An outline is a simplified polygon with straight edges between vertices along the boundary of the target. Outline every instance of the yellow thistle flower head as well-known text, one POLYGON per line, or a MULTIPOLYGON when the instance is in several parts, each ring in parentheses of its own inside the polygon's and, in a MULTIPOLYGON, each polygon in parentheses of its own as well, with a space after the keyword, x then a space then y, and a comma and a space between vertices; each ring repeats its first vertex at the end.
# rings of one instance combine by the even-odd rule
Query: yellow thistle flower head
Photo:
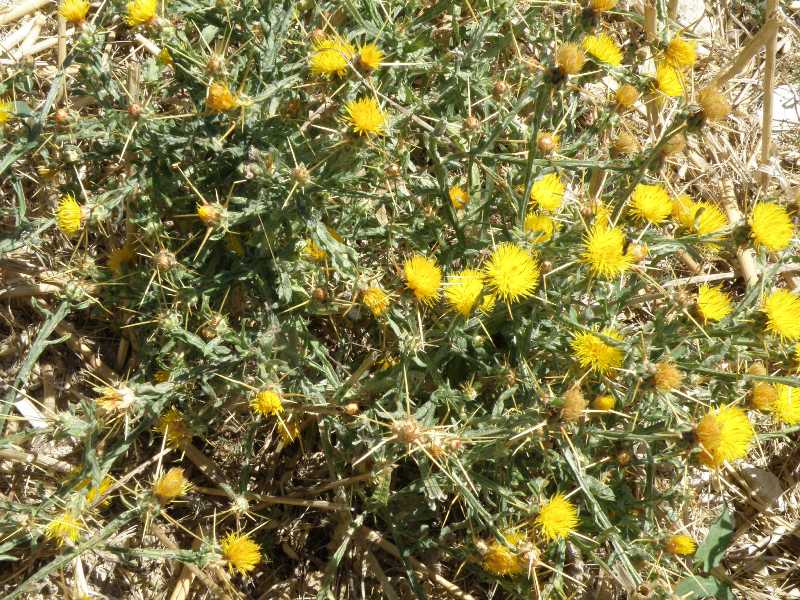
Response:
POLYGON ((309 59, 311 71, 313 75, 328 78, 335 76, 341 77, 346 76, 348 65, 353 59, 356 53, 355 48, 344 40, 335 35, 331 37, 324 37, 314 42, 314 50, 309 59))
POLYGON ((512 243, 503 243, 497 247, 487 261, 483 269, 485 281, 491 292, 508 304, 516 302, 533 294, 538 285, 540 271, 537 259, 528 251, 512 243))
POLYGON ((600 411, 609 411, 614 409, 615 405, 615 398, 610 395, 602 395, 592 400, 592 409, 600 411))
POLYGON ((84 22, 90 7, 88 0, 62 0, 59 5, 58 13, 68 22, 76 25, 84 22))
POLYGON ((670 391, 678 388, 681 384, 683 380, 683 374, 681 370, 677 368, 674 364, 668 361, 662 361, 657 364, 653 379, 654 385, 658 390, 665 391, 670 391))
POLYGON ((619 276, 629 269, 634 259, 625 250, 625 236, 622 230, 616 227, 610 227, 601 221, 593 226, 588 234, 584 239, 584 250, 581 256, 581 261, 588 264, 593 274, 601 277, 608 278, 619 276))
POLYGON ((773 252, 779 252, 787 248, 791 243, 794 233, 794 228, 789 214, 785 208, 777 204, 771 203, 757 203, 754 208, 749 222, 751 230, 751 235, 757 246, 763 246, 773 252))
POLYGON ((135 259, 136 255, 132 247, 127 243, 114 249, 108 254, 107 261, 107 265, 114 275, 120 276, 124 266, 130 263, 135 259))
POLYGON ((796 387, 791 387, 784 384, 779 384, 775 386, 777 394, 771 409, 776 420, 780 422, 791 426, 800 424, 800 388, 796 387))
POLYGON ((797 363, 797 372, 799 372, 800 374, 800 342, 798 342, 795 346, 794 350, 795 358, 795 359, 797 363))
POLYGON ((703 201, 696 203, 693 218, 692 228, 698 235, 709 236, 717 233, 728 226, 728 219, 724 212, 717 206, 709 202, 703 201))
MULTIPOLYGON (((622 366, 624 358, 624 352, 619 348, 607 342, 599 335, 589 332, 582 332, 575 335, 572 341, 571 346, 580 365, 602 375, 606 375, 622 366)), ((612 328, 606 328, 600 332, 602 336, 618 341, 622 341, 622 335, 612 328)))
POLYGON ((456 210, 460 210, 466 205, 469 200, 469 196, 467 192, 463 190, 460 186, 456 185, 450 187, 448 191, 448 195, 452 205, 456 210))
POLYGON ((508 531, 503 533, 504 543, 499 540, 493 540, 489 545, 483 557, 482 566, 485 571, 493 575, 499 576, 514 575, 522 573, 525 570, 526 564, 517 550, 518 546, 526 541, 525 536, 518 532, 508 531))
POLYGON ((82 206, 77 202, 72 194, 66 194, 60 201, 56 211, 56 220, 58 228, 67 236, 72 237, 80 231, 86 212, 82 206))
POLYGON ((6 123, 11 119, 13 110, 13 106, 11 102, 5 101, 0 98, 0 127, 6 123))
POLYGON ((244 575, 254 570, 261 560, 260 546, 246 534, 230 532, 221 540, 220 545, 223 559, 227 564, 229 571, 235 570, 244 575))
POLYGON ((371 286, 363 291, 362 294, 361 299, 363 303, 371 312, 375 317, 379 317, 385 313, 389 308, 391 301, 390 296, 379 286, 371 286))
POLYGON ((666 50, 666 62, 676 69, 686 69, 691 67, 695 64, 697 56, 696 51, 696 46, 695 42, 686 40, 677 34, 669 43, 666 50))
POLYGON ((704 117, 710 121, 720 121, 726 119, 731 110, 731 104, 723 93, 716 86, 710 86, 701 90, 698 94, 698 102, 702 109, 704 117))
POLYGON ((524 230, 529 233, 534 234, 530 239, 534 243, 543 243, 552 239, 555 229, 555 222, 549 215, 541 215, 533 213, 529 213, 526 217, 524 224, 524 230))
POLYGON ((190 484, 184 474, 184 469, 176 467, 171 468, 154 482, 152 488, 153 493, 162 505, 166 505, 176 498, 187 494, 190 488, 190 484))
POLYGON ((759 381, 754 383, 751 394, 751 405, 758 410, 763 411, 772 411, 778 396, 778 390, 775 386, 765 382, 759 381))
POLYGON ((417 254, 404 263, 404 273, 408 288, 412 290, 417 300, 429 306, 433 305, 439 299, 439 290, 442 278, 441 271, 435 260, 421 255, 417 254))
POLYGON ((374 97, 365 97, 358 100, 350 101, 344 106, 347 114, 345 119, 349 124, 353 131, 359 135, 383 135, 386 129, 387 117, 374 97))
POLYGON ((754 436, 754 431, 751 423, 746 413, 740 408, 733 406, 725 406, 718 409, 713 409, 706 414, 698 424, 695 431, 697 438, 701 445, 700 460, 709 467, 719 468, 724 462, 736 460, 746 456, 754 436))
POLYGON ((459 273, 449 276, 444 288, 445 297, 449 305, 460 314, 465 317, 469 317, 476 305, 483 289, 483 277, 481 272, 473 269, 465 269, 459 273))
POLYGON ((767 315, 767 329, 780 336, 782 340, 795 341, 800 340, 800 296, 784 289, 777 289, 768 296, 764 302, 762 310, 767 315))
POLYGON ((206 101, 206 105, 209 112, 216 113, 223 113, 234 109, 238 107, 240 103, 236 96, 230 89, 226 83, 222 82, 214 82, 209 86, 206 101))
POLYGON ((706 324, 710 321, 718 321, 729 315, 732 311, 732 304, 730 296, 719 287, 704 284, 699 287, 697 298, 697 309, 702 319, 706 324))
MULTIPOLYGON (((88 488, 85 497, 88 504, 91 505, 99 498, 105 495, 113 483, 111 476, 105 475, 97 486, 91 486, 92 481, 89 477, 77 481, 74 487, 75 492, 88 488)), ((100 502, 99 506, 104 507, 110 503, 110 498, 105 498, 100 502)), ((80 468, 76 468, 72 473, 76 475, 80 472, 80 468)))
POLYGON ((575 531, 579 523, 576 507, 560 493, 552 497, 541 509, 535 521, 544 537, 549 541, 566 538, 571 532, 575 531))
POLYGON ((487 315, 493 311, 496 304, 496 300, 497 298, 495 294, 490 293, 488 294, 484 294, 479 306, 480 312, 487 315))
POLYGON ((178 448, 191 441, 192 434, 182 415, 174 406, 160 417, 156 428, 165 438, 168 446, 178 448))
POLYGON ((668 537, 664 544, 665 549, 669 554, 684 556, 692 555, 696 550, 696 544, 693 538, 687 535, 681 534, 677 534, 668 537))
POLYGON ((81 529, 81 524, 77 517, 70 512, 65 512, 52 519, 47 525, 45 529, 45 536, 49 539, 55 541, 60 547, 67 540, 74 542, 78 539, 81 529))
POLYGON ((255 395, 250 402, 250 407, 252 411, 263 416, 270 416, 277 415, 284 412, 284 409, 281 396, 279 393, 273 390, 262 390, 255 395))
POLYGON ((151 23, 155 18, 157 14, 157 10, 158 0, 133 0, 127 3, 127 14, 125 18, 128 25, 132 27, 151 23))
POLYGON ((621 50, 611 37, 606 34, 600 34, 598 35, 591 35, 584 38, 582 44, 584 50, 598 61, 609 64, 613 66, 620 66, 623 57, 621 50))
POLYGON ((556 63, 560 70, 565 75, 574 75, 579 73, 585 64, 586 59, 585 55, 578 45, 573 43, 564 43, 558 49, 556 55, 556 63))
POLYGON ((634 105, 638 100, 640 96, 639 91, 633 86, 629 84, 620 85, 615 94, 615 99, 617 104, 621 107, 627 109, 634 105))
POLYGON ((590 0, 590 6, 595 12, 599 13, 609 11, 616 7, 618 0, 590 0))
POLYGON ((656 87, 659 92, 668 97, 679 97, 684 95, 684 87, 682 74, 677 69, 666 63, 662 63, 657 65, 655 77, 656 87))
POLYGON ((95 401, 98 406, 107 413, 124 412, 134 404, 136 400, 135 392, 127 387, 123 385, 117 387, 106 386, 99 389, 100 395, 95 401))
POLYGON ((312 239, 307 239, 303 247, 302 254, 309 260, 316 262, 323 262, 327 256, 326 251, 322 248, 312 239))
POLYGON ((214 203, 203 203, 197 205, 196 213, 198 218, 208 227, 214 227, 220 223, 224 214, 224 209, 221 205, 214 203))
POLYGON ((697 204, 689 195, 683 194, 672 198, 672 218, 685 229, 692 229, 694 225, 694 221, 697 210, 697 204))
POLYGON ((366 72, 377 70, 382 64, 384 56, 383 52, 373 42, 360 47, 358 53, 358 65, 366 72))
POLYGON ((531 189, 530 196, 531 202, 542 210, 548 212, 553 212, 559 209, 562 203, 565 191, 565 187, 557 173, 550 173, 535 181, 531 189))
POLYGON ((635 188, 631 197, 631 212, 640 218, 653 224, 659 224, 665 221, 673 211, 673 205, 668 193, 662 186, 656 185, 638 184, 635 188))

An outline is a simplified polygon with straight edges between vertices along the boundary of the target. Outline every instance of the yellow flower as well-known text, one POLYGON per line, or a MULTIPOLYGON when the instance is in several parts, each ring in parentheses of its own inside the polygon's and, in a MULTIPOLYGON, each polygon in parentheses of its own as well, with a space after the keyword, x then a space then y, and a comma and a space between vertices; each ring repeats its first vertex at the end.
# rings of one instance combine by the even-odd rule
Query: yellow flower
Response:
MULTIPOLYGON (((91 486, 92 480, 89 478, 82 479, 75 484, 74 490, 79 491, 88 488, 86 495, 86 500, 89 505, 93 504, 98 499, 104 495, 109 489, 113 482, 110 476, 106 475, 97 486, 91 486)), ((107 506, 110 502, 110 498, 106 498, 98 505, 102 507, 107 506)), ((74 474, 78 473, 80 469, 76 467, 74 474)))
POLYGON ((545 538, 550 541, 560 538, 565 538, 577 528, 578 522, 577 510, 575 506, 560 493, 552 497, 541 509, 535 521, 545 538))
POLYGON ((408 288, 412 290, 416 298, 421 302, 429 306, 435 303, 439 296, 439 289, 441 282, 441 271, 435 260, 418 254, 404 263, 404 273, 408 288))
POLYGON ((662 186, 656 185, 638 184, 635 188, 631 197, 632 201, 631 212, 640 218, 654 224, 659 224, 666 220, 673 210, 673 205, 667 192, 662 186))
POLYGON ((767 316, 767 329, 780 336, 782 340, 797 341, 800 337, 800 296, 784 289, 777 289, 764 300, 763 311, 767 316))
POLYGON ((539 206, 541 210, 548 212, 554 212, 561 206, 565 190, 564 186, 557 173, 550 173, 535 181, 531 189, 530 196, 532 203, 539 206))
POLYGON ((459 313, 465 317, 470 315, 478 300, 483 289, 483 278, 481 272, 473 269, 466 269, 457 274, 449 276, 444 289, 445 296, 449 304, 459 313))
POLYGON ((727 461, 731 461, 745 457, 754 436, 754 431, 751 423, 746 413, 740 408, 733 406, 725 406, 718 409, 709 411, 701 420, 696 429, 696 435, 702 447, 700 459, 705 465, 717 468, 727 461))
POLYGON ((496 302, 496 295, 490 293, 488 294, 484 294, 478 309, 484 314, 490 314, 494 309, 496 302))
POLYGON ((669 43, 666 50, 666 61, 673 67, 677 69, 685 69, 694 65, 696 61, 696 44, 692 41, 684 40, 680 35, 676 35, 669 43))
POLYGON ((220 543, 223 559, 227 563, 229 571, 235 570, 244 575, 255 569, 257 565, 261 562, 260 546, 250 538, 248 534, 243 534, 230 532, 220 543))
POLYGON ((126 386, 119 386, 118 388, 106 386, 99 389, 100 395, 95 401, 98 407, 108 413, 119 412, 124 412, 134 404, 136 400, 135 392, 126 386))
POLYGON ((672 217, 683 227, 687 229, 692 229, 694 225, 694 221, 697 210, 697 204, 690 196, 683 194, 672 199, 672 217))
POLYGON ((622 53, 620 49, 611 37, 605 34, 587 36, 583 40, 582 45, 584 50, 599 61, 615 66, 621 65, 622 59, 622 53))
POLYGON ((114 249, 108 254, 107 265, 114 275, 119 276, 122 272, 122 267, 133 261, 135 259, 136 255, 132 247, 127 243, 114 249))
POLYGON ((357 100, 348 102, 345 106, 347 114, 346 120, 357 134, 362 135, 383 135, 385 132, 387 117, 375 99, 371 97, 367 97, 357 100))
POLYGON ((788 247, 792 241, 794 230, 791 219, 786 209, 775 203, 758 203, 754 208, 750 221, 751 235, 757 246, 763 246, 773 252, 778 252, 788 247))
POLYGON ((596 398, 592 401, 592 408, 596 410, 603 411, 609 411, 614 409, 615 405, 615 398, 610 395, 603 395, 596 398))
POLYGON ((795 425, 800 424, 800 388, 790 386, 783 384, 779 384, 775 386, 777 391, 777 396, 771 408, 775 419, 782 423, 789 425, 795 425))
POLYGON ((455 209, 462 209, 466 205, 469 200, 469 196, 459 185, 455 185, 450 187, 448 191, 449 198, 452 204, 455 209))
MULTIPOLYGON (((622 350, 604 341, 599 335, 588 332, 581 332, 574 336, 571 346, 580 365, 585 368, 589 368, 602 375, 606 375, 612 371, 621 367, 624 359, 624 354, 622 350)), ((601 335, 614 340, 622 341, 622 335, 612 328, 607 328, 601 331, 601 335)))
POLYGON ((0 127, 6 123, 10 120, 12 116, 13 106, 11 102, 4 101, 0 98, 0 127))
POLYGON ((656 365, 656 369, 653 378, 656 389, 663 391, 670 391, 678 388, 681 384, 683 380, 683 374, 675 365, 668 361, 662 361, 656 365))
POLYGON ((800 373, 800 342, 798 342, 795 346, 794 351, 795 355, 795 359, 797 362, 797 372, 800 373))
POLYGON ((592 9, 596 12, 603 12, 611 10, 617 5, 618 0, 591 0, 590 5, 592 9))
POLYGON ((502 534, 505 543, 498 540, 492 541, 483 557, 482 567, 487 572, 497 576, 513 575, 521 573, 525 570, 526 564, 517 551, 517 547, 526 541, 525 536, 519 532, 507 531, 502 534))
POLYGON ((377 69, 381 66, 384 56, 383 52, 374 43, 370 43, 360 47, 358 55, 358 61, 360 66, 367 71, 373 71, 377 69))
POLYGON ((190 486, 190 482, 185 477, 183 468, 175 467, 171 468, 153 483, 152 490, 154 494, 162 505, 166 505, 173 500, 188 493, 190 486))
POLYGON ((615 99, 618 105, 623 108, 630 108, 638 100, 640 95, 638 90, 633 86, 629 84, 624 84, 619 87, 615 93, 615 99))
POLYGON ((684 95, 684 87, 681 73, 669 64, 662 63, 657 66, 655 78, 658 91, 669 97, 679 97, 684 95))
POLYGON ((771 411, 773 408, 778 396, 778 389, 773 385, 765 382, 759 381, 753 384, 751 399, 752 406, 758 410, 763 411, 771 411))
POLYGON ((80 231, 84 215, 84 208, 77 202, 72 194, 67 194, 60 201, 56 211, 56 221, 59 228, 65 235, 72 237, 80 231))
POLYGON ((376 317, 383 315, 388 309, 390 305, 390 296, 379 286, 372 286, 362 291, 362 301, 372 313, 376 317))
POLYGON ((216 203, 212 204, 203 203, 197 205, 196 213, 199 219, 208 227, 213 227, 219 224, 222 218, 224 209, 216 203))
POLYGON ((179 447, 191 441, 192 435, 181 413, 174 407, 173 407, 160 417, 156 428, 166 439, 167 445, 171 447, 179 447))
POLYGON ((326 251, 322 248, 312 239, 307 239, 303 248, 302 253, 309 260, 316 262, 320 262, 324 261, 327 255, 326 251))
POLYGON ((79 536, 81 528, 80 521, 71 512, 65 512, 60 515, 49 522, 45 529, 45 534, 47 538, 56 541, 59 546, 63 545, 64 541, 69 540, 73 542, 77 540, 79 536))
POLYGON ((693 538, 687 535, 677 534, 669 537, 665 542, 665 550, 669 553, 675 555, 692 555, 696 550, 696 544, 693 538))
POLYGON ((239 106, 239 101, 235 95, 230 89, 226 83, 222 82, 215 82, 210 85, 208 89, 208 93, 206 101, 206 105, 209 111, 213 113, 220 113, 232 110, 239 106))
POLYGON ((693 218, 693 228, 696 233, 703 236, 708 236, 716 233, 728 226, 728 219, 724 212, 717 206, 709 202, 701 201, 695 205, 696 209, 693 218))
POLYGON ((91 6, 87 0, 62 0, 59 6, 58 13, 67 21, 74 24, 79 24, 83 22, 91 6))
POLYGON ((556 62, 559 68, 564 75, 574 75, 580 72, 584 65, 586 59, 585 55, 578 45, 573 43, 565 43, 558 48, 556 56, 556 62))
POLYGON ((729 315, 732 311, 732 305, 730 296, 719 287, 702 284, 698 291, 697 304, 698 311, 704 322, 714 321, 718 321, 729 315))
POLYGON ((330 77, 335 75, 341 77, 347 73, 347 68, 349 63, 354 57, 356 52, 353 46, 337 36, 323 38, 314 44, 314 51, 310 58, 310 67, 313 75, 325 77, 330 77))
POLYGON ((540 273, 538 261, 527 251, 511 243, 503 243, 497 247, 489 258, 483 269, 486 283, 492 293, 501 298, 508 304, 532 295, 537 287, 540 273))
POLYGON ((285 412, 280 394, 272 390, 262 390, 254 396, 250 402, 250 406, 253 411, 264 416, 276 415, 285 412))
POLYGON ((158 0, 133 0, 127 3, 127 10, 126 21, 128 25, 132 27, 150 23, 156 17, 158 0))
POLYGON ((524 231, 537 234, 531 239, 535 243, 541 243, 546 242, 552 239, 555 229, 555 223, 553 219, 546 215, 539 215, 534 213, 530 213, 526 217, 524 224, 524 231))
POLYGON ((581 257, 582 261, 589 264, 590 268, 594 275, 609 278, 621 275, 630 268, 633 258, 624 251, 625 237, 623 231, 615 227, 610 227, 601 222, 594 225, 584 240, 584 251, 581 257))

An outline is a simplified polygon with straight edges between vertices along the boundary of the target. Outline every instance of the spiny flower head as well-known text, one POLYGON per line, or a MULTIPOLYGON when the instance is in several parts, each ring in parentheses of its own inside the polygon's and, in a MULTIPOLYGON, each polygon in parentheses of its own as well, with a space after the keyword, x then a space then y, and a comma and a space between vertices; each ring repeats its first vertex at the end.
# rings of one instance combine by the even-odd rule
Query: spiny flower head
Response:
POLYGON ((133 27, 148 24, 155 19, 157 12, 157 6, 158 0, 133 0, 127 3, 127 10, 126 21, 129 26, 133 27))
POLYGON ((610 227, 602 221, 593 225, 590 231, 584 239, 584 250, 581 256, 581 261, 587 263, 594 275, 609 278, 619 276, 629 269, 633 261, 632 257, 624 250, 625 236, 622 230, 616 227, 610 227))
POLYGON ((496 304, 496 295, 492 293, 487 293, 489 294, 484 294, 479 306, 479 310, 484 314, 489 314, 493 311, 496 304))
POLYGON ((173 447, 179 447, 191 441, 192 433, 186 424, 182 414, 174 407, 172 407, 160 417, 156 428, 166 439, 167 445, 173 447))
POLYGON ((615 66, 621 65, 622 60, 622 53, 620 49, 611 37, 606 34, 586 36, 582 43, 583 49, 599 61, 615 66))
POLYGON ((491 292, 509 304, 531 296, 537 287, 540 273, 538 261, 534 258, 530 252, 512 243, 505 242, 499 245, 488 259, 483 269, 485 281, 491 292))
POLYGON ((709 202, 702 201, 695 204, 695 208, 692 227, 697 234, 704 236, 715 234, 728 226, 728 219, 724 212, 717 206, 709 202))
POLYGON ((613 9, 617 4, 618 0, 591 0, 590 6, 594 11, 599 13, 609 11, 613 9))
POLYGON ((800 339, 800 296, 785 289, 777 289, 768 296, 764 302, 762 310, 767 315, 767 329, 780 336, 782 340, 796 341, 800 339))
POLYGON ((311 71, 314 75, 328 78, 334 76, 343 77, 347 71, 348 64, 354 57, 356 53, 355 48, 344 40, 337 36, 324 37, 314 43, 314 51, 309 59, 311 71))
POLYGON ((262 390, 255 395, 250 402, 250 406, 253 411, 264 416, 270 416, 285 412, 280 394, 273 390, 262 390))
MULTIPOLYGON (((105 495, 113 483, 111 476, 105 475, 97 486, 92 486, 92 478, 85 478, 78 481, 73 488, 76 492, 88 488, 86 494, 86 500, 89 505, 94 504, 94 501, 105 495)), ((99 506, 104 507, 110 503, 110 498, 104 498, 99 506)), ((78 474, 80 470, 77 467, 73 473, 78 474)))
POLYGON ((502 534, 506 543, 494 539, 489 545, 483 557, 482 567, 487 572, 497 576, 514 575, 521 573, 525 568, 525 562, 517 551, 517 547, 526 541, 525 536, 519 532, 507 531, 502 534))
POLYGON ((681 74, 677 69, 666 63, 662 63, 657 65, 655 77, 656 85, 658 91, 668 97, 679 97, 684 95, 684 87, 681 74))
POLYGON ((123 384, 117 387, 107 386, 100 388, 100 395, 95 401, 98 406, 107 413, 124 412, 134 404, 136 400, 135 392, 123 384))
POLYGON ((640 95, 638 90, 633 86, 629 84, 624 84, 619 87, 615 93, 615 100, 618 105, 623 108, 630 108, 638 100, 640 95))
POLYGON ((454 208, 458 210, 463 208, 469 200, 469 196, 459 185, 455 185, 449 188, 448 193, 449 198, 454 208))
POLYGON ((699 287, 697 298, 697 308, 700 315, 704 322, 714 321, 718 321, 729 315, 732 311, 732 304, 730 296, 719 287, 704 284, 699 287))
MULTIPOLYGON (((621 368, 625 355, 621 349, 610 344, 597 334, 589 332, 581 332, 574 336, 571 346, 580 365, 602 375, 606 375, 616 369, 621 368)), ((623 339, 620 333, 612 328, 605 328, 601 333, 604 337, 619 341, 623 339)))
POLYGON ((773 408, 778 397, 778 389, 773 385, 762 381, 758 381, 753 384, 751 395, 751 405, 758 410, 763 411, 771 411, 773 408))
POLYGON ((632 202, 631 211, 636 216, 653 224, 659 224, 666 220, 672 212, 673 206, 668 193, 662 186, 656 185, 638 184, 635 188, 631 197, 632 202))
POLYGON ((556 56, 556 63, 561 71, 565 75, 574 75, 580 72, 583 67, 586 60, 585 55, 578 45, 573 43, 565 43, 558 48, 556 56))
POLYGON ((88 0, 62 0, 59 6, 58 12, 68 23, 79 24, 84 22, 90 7, 88 0))
POLYGON ((0 127, 6 123, 11 119, 12 115, 13 107, 12 103, 4 100, 0 99, 0 127))
POLYGON ((404 272, 408 288, 412 290, 416 298, 421 302, 429 306, 435 303, 439 296, 439 288, 441 284, 441 270, 434 259, 417 254, 405 262, 404 267, 404 272))
POLYGON ((668 537, 665 542, 664 546, 666 551, 671 554, 685 556, 694 554, 696 550, 696 544, 693 538, 687 535, 681 534, 677 534, 668 537))
POLYGON ((449 276, 444 288, 445 297, 449 305, 464 317, 468 317, 474 309, 483 289, 483 276, 481 272, 473 269, 465 269, 459 273, 449 276))
POLYGON ((670 391, 678 388, 681 384, 683 380, 683 373, 672 363, 668 361, 662 361, 657 364, 655 372, 653 376, 653 381, 656 389, 663 391, 670 391))
POLYGON ((387 118, 375 98, 371 97, 365 97, 358 100, 350 101, 344 106, 347 113, 346 120, 350 125, 355 133, 362 135, 383 135, 385 131, 387 118))
POLYGON ((376 70, 381 66, 384 56, 383 52, 373 43, 363 45, 359 48, 358 57, 358 63, 361 68, 366 71, 372 71, 376 70))
POLYGON ((173 500, 188 493, 190 488, 190 484, 184 474, 184 469, 176 467, 171 468, 153 483, 152 490, 154 494, 162 505, 166 505, 173 500))
POLYGON ((255 569, 257 565, 261 562, 260 546, 246 534, 230 532, 226 537, 221 540, 220 544, 222 556, 230 571, 235 570, 244 575, 255 569))
POLYGON ((65 235, 72 237, 80 231, 84 217, 84 208, 77 202, 72 194, 66 194, 60 201, 56 211, 56 221, 59 228, 65 235))
POLYGON ((541 509, 535 521, 544 537, 549 541, 567 537, 572 532, 576 530, 578 523, 577 508, 560 493, 552 497, 541 509))
POLYGON ((796 387, 791 387, 784 384, 776 384, 777 395, 771 409, 776 420, 787 425, 795 425, 800 424, 800 388, 796 387))
POLYGON ((565 190, 564 186, 557 173, 550 173, 535 181, 531 189, 530 196, 532 203, 539 206, 540 209, 549 212, 554 212, 561 206, 565 190))
POLYGON ((751 235, 757 246, 763 246, 773 252, 778 252, 787 248, 791 243, 794 233, 794 229, 790 216, 784 207, 774 203, 758 203, 754 208, 749 222, 751 230, 751 235))
POLYGON ((732 461, 746 456, 754 436, 754 431, 751 423, 746 413, 740 408, 733 406, 725 406, 718 409, 713 409, 704 416, 696 427, 695 433, 702 447, 700 459, 705 465, 717 468, 727 461, 732 461))
POLYGON ((683 228, 688 229, 693 228, 695 215, 697 211, 697 203, 688 195, 682 194, 672 199, 672 216, 683 228))
POLYGON ((546 242, 552 239, 555 229, 555 222, 549 215, 541 215, 533 213, 529 213, 526 217, 524 224, 524 231, 535 234, 530 241, 537 243, 541 243, 546 242))
POLYGON ((372 286, 362 291, 362 301, 375 317, 379 317, 387 311, 390 305, 391 300, 389 295, 379 286, 372 286))
POLYGON ((67 540, 74 542, 79 538, 81 527, 81 523, 75 515, 67 511, 54 518, 46 525, 45 532, 46 537, 56 542, 60 547, 67 540))
POLYGON ((726 97, 717 87, 712 85, 701 90, 698 94, 698 102, 702 108, 703 116, 710 121, 720 121, 726 119, 731 110, 731 105, 726 97))
POLYGON ((692 41, 685 40, 680 35, 676 35, 669 43, 666 50, 666 61, 673 67, 677 69, 685 69, 694 65, 696 61, 696 44, 692 41))
POLYGON ((222 82, 214 82, 208 88, 208 92, 206 101, 206 105, 209 111, 213 113, 220 113, 232 110, 239 106, 239 101, 234 93, 230 89, 226 83, 222 82))
POLYGON ((327 256, 327 252, 322 248, 312 239, 307 239, 302 251, 303 255, 308 259, 314 262, 323 262, 327 256))

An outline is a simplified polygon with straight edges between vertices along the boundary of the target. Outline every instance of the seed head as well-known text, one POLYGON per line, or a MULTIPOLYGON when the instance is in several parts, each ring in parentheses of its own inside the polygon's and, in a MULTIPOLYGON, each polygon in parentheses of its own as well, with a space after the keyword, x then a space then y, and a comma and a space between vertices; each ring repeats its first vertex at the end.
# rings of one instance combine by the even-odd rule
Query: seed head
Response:
POLYGON ((561 414, 563 420, 569 422, 576 422, 582 417, 587 406, 587 402, 579 386, 575 385, 566 392, 563 397, 564 403, 561 414))
POLYGON ((716 86, 710 86, 701 90, 698 94, 698 102, 701 106, 704 117, 710 121, 720 121, 726 119, 732 109, 730 103, 722 92, 716 86))
POLYGON ((633 86, 629 84, 622 84, 617 90, 615 94, 616 104, 623 109, 627 109, 633 106, 638 101, 640 94, 638 90, 633 86))
POLYGON ((190 483, 185 477, 183 468, 175 467, 171 468, 153 483, 152 491, 162 505, 167 505, 173 500, 179 497, 187 494, 190 488, 190 483))
POLYGON ((682 371, 669 361, 662 361, 656 365, 655 371, 653 375, 653 383, 657 390, 664 391, 670 391, 679 388, 684 378, 682 371))
POLYGON ((612 142, 611 149, 611 155, 616 157, 623 156, 630 156, 637 153, 640 147, 636 137, 625 131, 620 131, 612 142))

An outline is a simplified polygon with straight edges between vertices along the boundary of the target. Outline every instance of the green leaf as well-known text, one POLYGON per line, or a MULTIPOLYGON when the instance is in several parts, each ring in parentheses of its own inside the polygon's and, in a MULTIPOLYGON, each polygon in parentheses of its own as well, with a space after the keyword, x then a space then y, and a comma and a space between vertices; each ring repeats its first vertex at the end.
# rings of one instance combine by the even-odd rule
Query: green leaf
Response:
POLYGON ((680 581, 675 588, 675 594, 683 600, 701 600, 707 598, 716 598, 722 600, 733 600, 735 597, 729 587, 713 577, 704 577, 690 576, 680 581))
POLYGON ((730 510, 726 507, 710 528, 706 538, 696 551, 694 562, 703 572, 708 572, 720 563, 732 539, 735 527, 734 522, 733 515, 730 510))

